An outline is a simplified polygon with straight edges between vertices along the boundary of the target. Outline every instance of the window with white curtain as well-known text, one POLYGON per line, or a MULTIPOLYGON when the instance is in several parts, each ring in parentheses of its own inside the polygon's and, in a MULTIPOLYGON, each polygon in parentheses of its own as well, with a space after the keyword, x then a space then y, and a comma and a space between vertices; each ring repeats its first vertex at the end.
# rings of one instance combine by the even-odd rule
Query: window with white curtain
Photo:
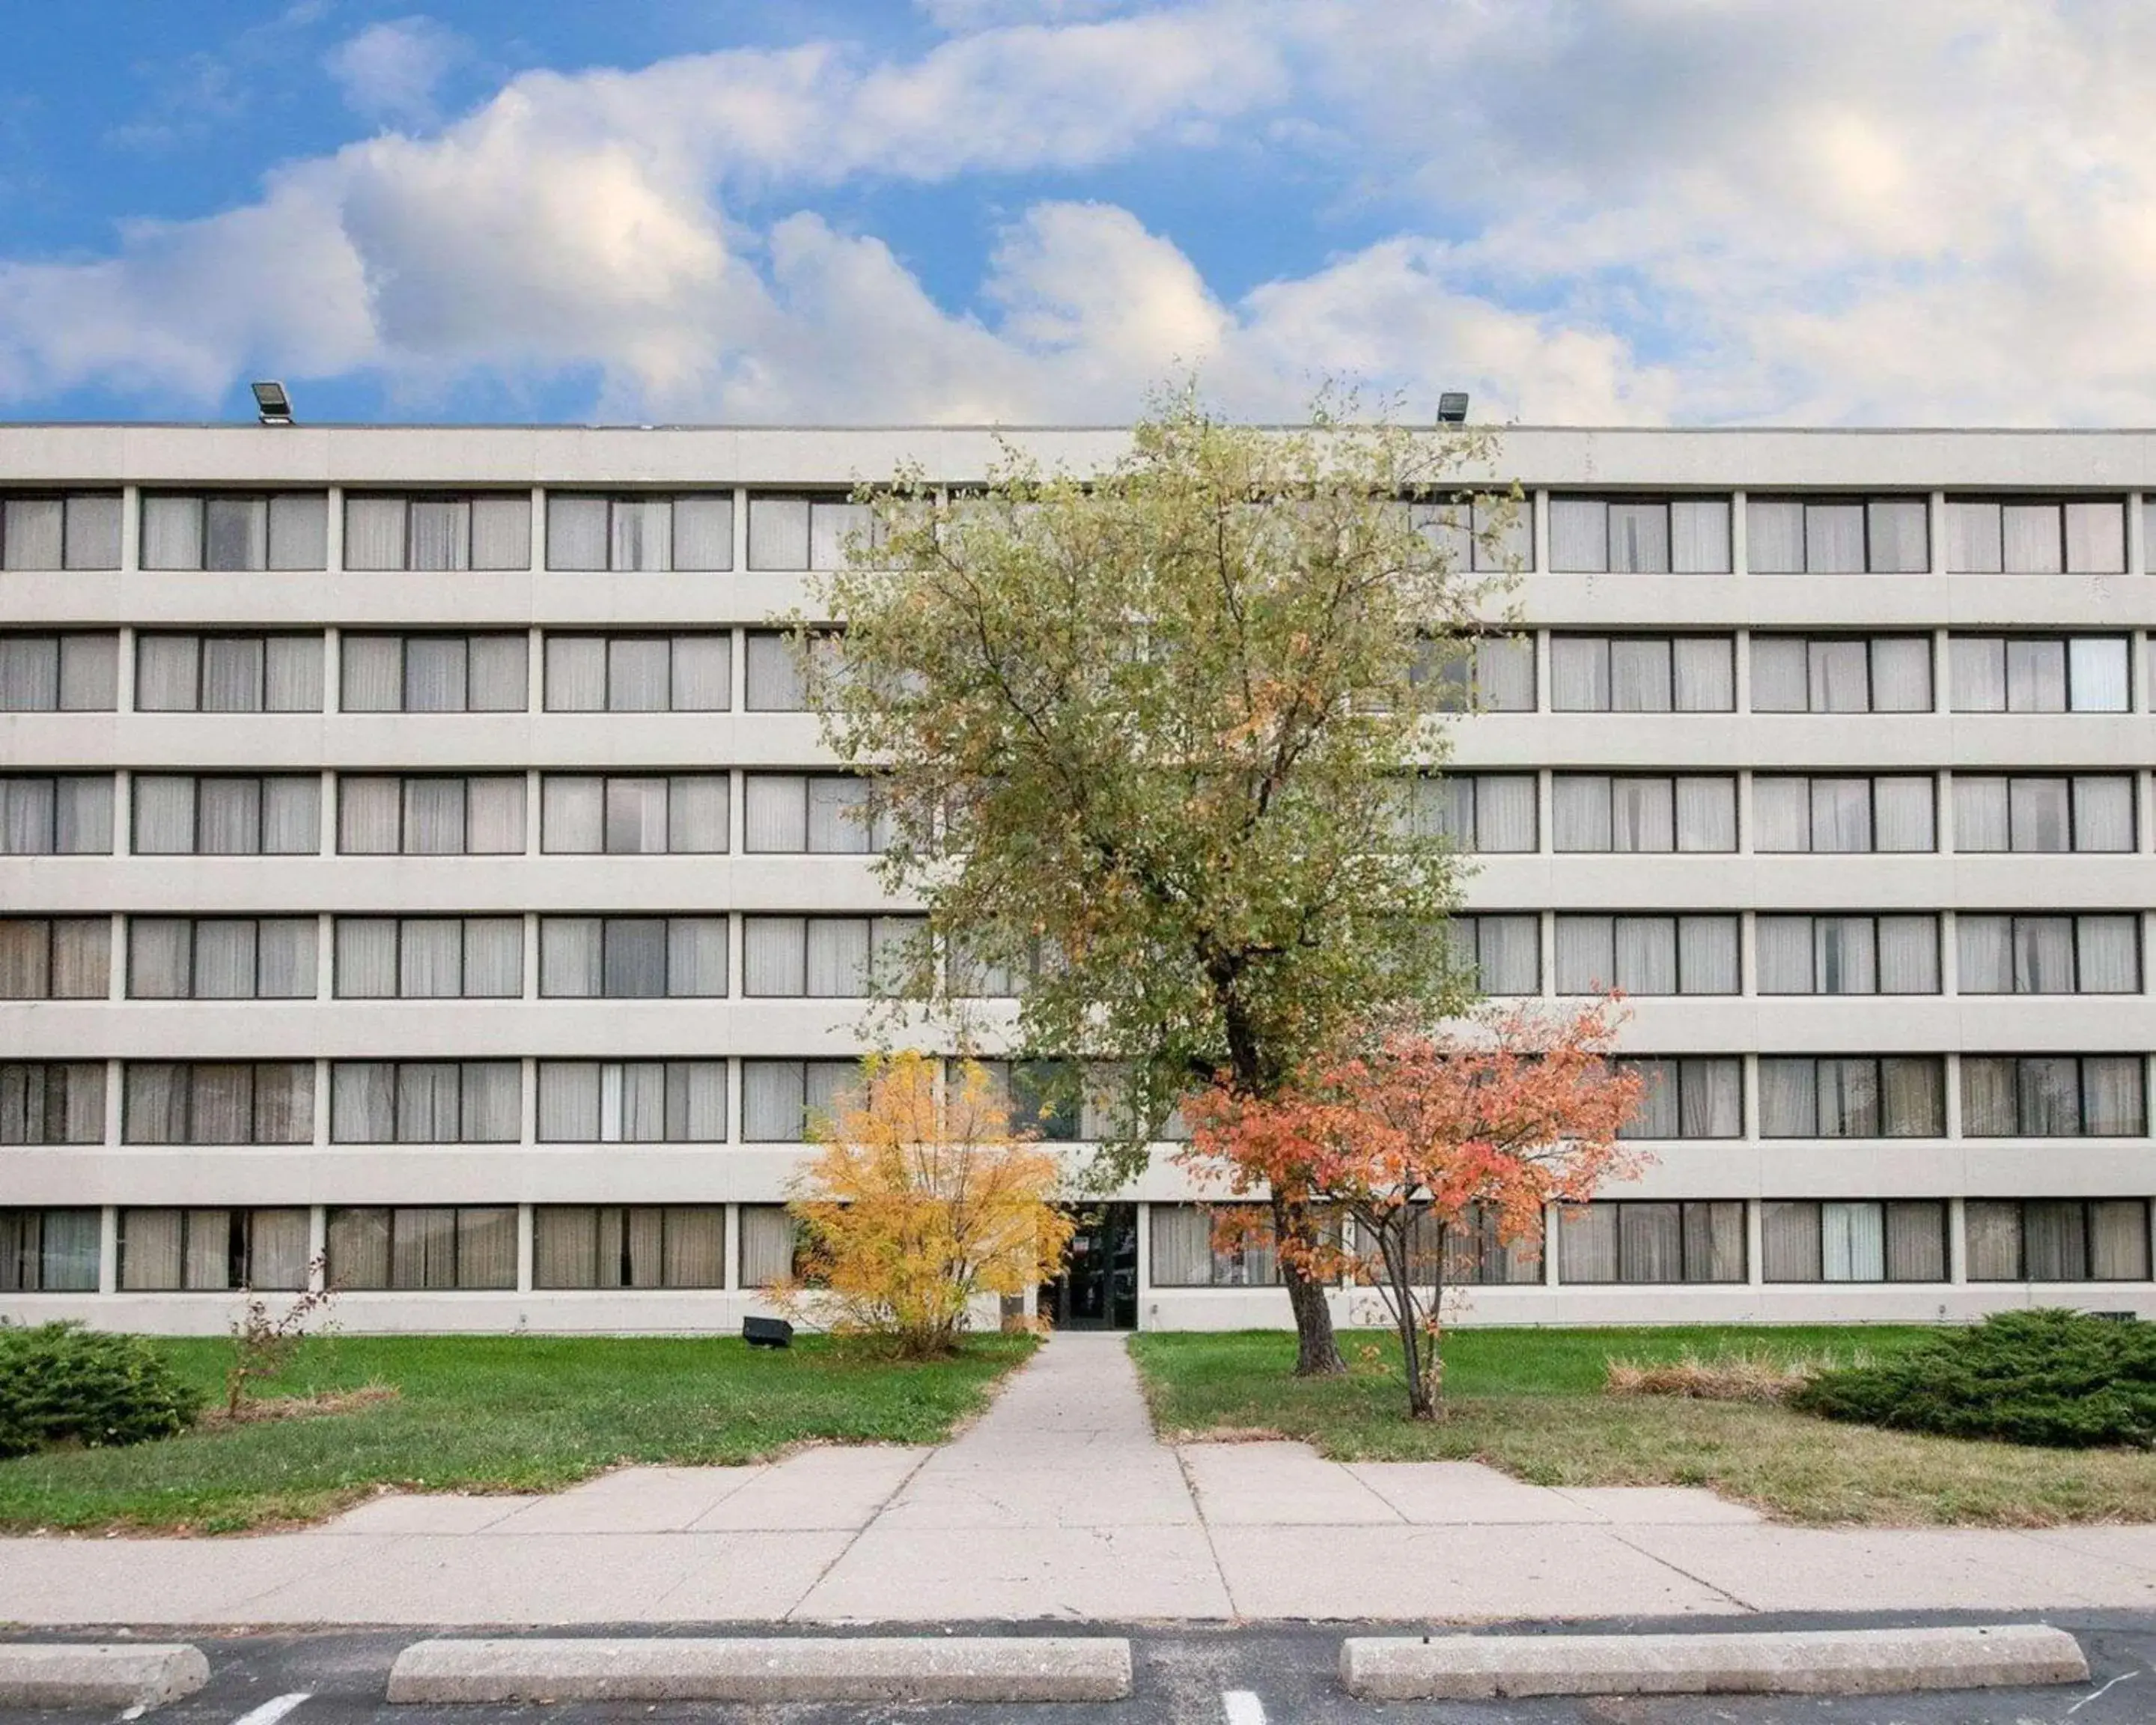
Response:
POLYGON ((1151 1232, 1150 1281, 1154 1287, 1260 1287, 1279 1286, 1283 1280, 1270 1232, 1269 1207, 1258 1204, 1153 1204, 1148 1207, 1151 1232))
POLYGON ((0 1293, 95 1292, 99 1286, 102 1216, 97 1209, 0 1208, 0 1293))
POLYGON ((336 1143, 483 1143, 517 1142, 521 1135, 521 1064, 511 1060, 362 1060, 335 1062, 331 1068, 331 1137, 336 1143))
POLYGON ((83 775, 0 775, 0 855, 110 855, 114 839, 114 778, 110 773, 83 775))
POLYGON ((844 497, 758 495, 748 500, 747 567, 759 571, 835 570, 844 567, 853 547, 871 552, 886 543, 886 533, 870 506, 844 497))
POLYGON ((310 1212, 305 1208, 234 1209, 230 1208, 146 1209, 120 1209, 118 1286, 121 1291, 226 1291, 241 1290, 293 1291, 305 1288, 308 1276, 310 1212))
POLYGON ((1952 573, 2026 572, 2116 573, 2126 569, 2125 512, 2122 500, 1949 499, 1947 503, 1947 568, 1952 573))
POLYGON ((727 1137, 727 1064, 723 1060, 549 1060, 538 1062, 537 1137, 541 1142, 720 1142, 727 1137))
POLYGON ((526 850, 526 778, 521 775, 346 775, 338 783, 338 850, 347 855, 516 855, 526 850))
POLYGON ((1409 521, 1427 542, 1448 555, 1450 569, 1494 572, 1532 568, 1532 500, 1512 501, 1492 494, 1409 503, 1409 521))
POLYGON ((521 916, 469 917, 338 917, 334 933, 335 993, 343 999, 514 999, 523 993, 524 921, 521 916))
POLYGON ((1963 1136, 1970 1137, 2140 1137, 2146 1135, 2143 1056, 2134 1055, 1963 1055, 1960 1059, 1963 1136))
POLYGON ((1563 1208, 1559 1212, 1559 1281, 1565 1283, 1723 1283, 1743 1281, 1746 1276, 1745 1206, 1738 1201, 1640 1202, 1598 1202, 1563 1208))
POLYGON ((1461 915, 1450 918, 1445 926, 1454 964, 1466 976, 1475 992, 1487 996, 1533 996, 1541 993, 1541 916, 1532 913, 1461 915))
POLYGON ((743 993, 749 997, 860 998, 891 991, 902 984, 905 972, 917 957, 926 923, 920 916, 749 916, 743 917, 743 993))
POLYGON ((327 496, 320 491, 268 495, 146 493, 141 499, 141 567, 151 571, 320 571, 326 567, 327 496))
POLYGON ((723 1205, 540 1205, 533 1210, 533 1287, 539 1289, 720 1288, 724 1286, 725 1210, 723 1205))
POLYGON ((1736 1056, 1622 1057, 1614 1063, 1619 1070, 1639 1075, 1643 1082, 1639 1107, 1618 1136, 1627 1140, 1723 1139, 1743 1136, 1743 1061, 1736 1056))
POLYGON ((341 639, 340 707, 345 712, 450 713, 526 711, 528 705, 527 637, 522 633, 459 634, 381 634, 347 632, 341 639))
MULTIPOLYGON (((808 684, 792 637, 785 631, 752 630, 745 634, 745 711, 806 712, 811 710, 808 684)), ((843 669, 843 639, 836 630, 822 630, 809 634, 808 650, 810 669, 815 675, 837 676, 843 669)))
POLYGON ((988 1083, 991 1095, 1005 1108, 1013 1130, 1034 1132, 1048 1142, 1077 1142, 1086 1132, 1084 1086, 1070 1062, 1050 1060, 984 1060, 977 1061, 988 1083))
POLYGON ((1533 773, 1502 774, 1419 775, 1407 783, 1400 819, 1404 830, 1413 836, 1442 839, 1460 852, 1484 854, 1533 852, 1540 845, 1537 778, 1533 773))
POLYGON ((2137 914, 2021 915, 1962 912, 1957 916, 1958 987, 1962 993, 2138 993, 2141 988, 2139 951, 2140 918, 2137 914))
POLYGON ((542 916, 540 922, 540 994, 546 998, 689 998, 723 996, 727 991, 727 917, 721 916, 542 916))
POLYGON ((531 500, 528 491, 471 494, 346 494, 343 567, 356 571, 403 571, 525 570, 531 567, 531 500))
POLYGON ((890 826, 872 778, 858 774, 751 773, 744 775, 744 850, 753 854, 872 854, 882 851, 889 843, 890 826))
POLYGON ((1435 683, 1435 707, 1440 711, 1534 711, 1537 706, 1534 636, 1531 634, 1484 634, 1468 639, 1424 641, 1410 680, 1417 684, 1435 683))
POLYGON ((745 1288, 761 1288, 797 1280, 803 1257, 801 1232, 790 1212, 781 1204, 744 1204, 737 1206, 740 1230, 740 1285, 745 1288))
POLYGON ((321 780, 317 775, 186 775, 136 773, 131 783, 133 850, 136 855, 315 855, 321 850, 321 780))
POLYGON ((1551 637, 1551 690, 1553 711, 1620 712, 1729 711, 1734 710, 1734 637, 1717 635, 1589 635, 1558 634, 1551 637))
POLYGON ((1943 1282, 1948 1279, 1948 1206, 1939 1200, 1768 1201, 1762 1204, 1762 1265, 1763 1279, 1769 1282, 1943 1282))
POLYGON ((1762 915, 1757 916, 1755 932, 1758 992, 1762 994, 1892 994, 1940 993, 1938 918, 1931 915, 1762 915))
POLYGON ((725 773, 665 776, 548 775, 542 782, 542 850, 554 854, 716 854, 728 850, 730 778, 725 773))
MULTIPOLYGON (((1539 1217, 1529 1235, 1508 1240, 1502 1216, 1488 1205, 1471 1204, 1464 1215, 1441 1222, 1429 1204, 1417 1204, 1407 1219, 1404 1244, 1409 1276, 1418 1286, 1435 1286, 1440 1281, 1454 1286, 1539 1284, 1543 1280, 1543 1232, 1539 1217)), ((1358 1250, 1367 1261, 1376 1262, 1378 1244, 1358 1223, 1354 1224, 1358 1250)), ((1358 1268, 1355 1279, 1366 1284, 1373 1279, 1372 1271, 1358 1268)))
POLYGON ((1738 919, 1735 915, 1605 916, 1565 914, 1556 918, 1556 991, 1560 994, 1593 994, 1619 988, 1630 995, 1734 994, 1739 992, 1738 919))
POLYGON ((548 494, 547 566, 550 571, 720 572, 732 568, 733 501, 731 492, 686 493, 676 495, 639 494, 609 496, 555 492, 548 494))
POLYGON ((811 1118, 827 1122, 857 1091, 863 1075, 859 1062, 848 1060, 788 1060, 746 1059, 742 1063, 742 1139, 750 1142, 798 1142, 803 1141, 811 1118))
POLYGON ((100 1144, 105 1135, 106 1072, 104 1061, 54 1062, 0 1061, 0 1147, 100 1144))
POLYGON ((1943 1061, 1936 1055, 1762 1057, 1758 1062, 1762 1137, 1767 1137, 1866 1138, 1943 1136, 1944 1132, 1943 1061))
POLYGON ((1553 849, 1558 852, 1731 852, 1737 849, 1736 778, 1725 775, 1614 775, 1558 773, 1553 781, 1553 849))
POLYGON ((730 708, 732 637, 730 631, 690 634, 547 634, 545 639, 544 701, 547 711, 719 711, 730 708))
POLYGON ((1753 850, 1767 854, 1807 853, 1922 852, 1935 850, 1934 782, 1930 775, 1808 776, 1755 773, 1753 783, 1753 850))
POLYGON ((2144 1281, 2151 1279, 2148 1200, 2138 1198, 2097 1199, 1969 1199, 1964 1207, 1968 1279, 1972 1281, 2144 1281))
POLYGON ((136 710, 141 711, 265 712, 320 712, 323 706, 323 639, 319 634, 142 634, 136 639, 136 710))
POLYGON ((115 711, 117 706, 117 634, 106 631, 56 634, 13 632, 0 634, 0 712, 115 711))
POLYGON ((380 1207, 331 1209, 327 1214, 327 1281, 339 1291, 513 1290, 517 1281, 518 1211, 514 1205, 448 1207, 380 1207))
POLYGON ((1953 778, 1954 843, 1958 852, 2130 852, 2135 845, 2134 785, 2130 775, 2000 775, 1957 773, 1953 778))
POLYGON ((1955 634, 1949 641, 1954 711, 1969 712, 2123 712, 2130 707, 2129 642, 2126 635, 2014 636, 1955 634))
POLYGON ((1927 712, 1933 711, 1933 643, 1928 635, 1815 636, 1755 634, 1751 636, 1751 701, 1753 712, 1835 713, 1927 712))
POLYGON ((19 494, 0 497, 0 568, 8 571, 114 570, 120 567, 122 531, 122 498, 120 493, 81 492, 42 495, 19 494))
POLYGON ((1868 498, 1780 498, 1754 496, 1747 501, 1748 568, 1753 573, 1847 572, 1922 573, 1930 568, 1928 503, 1922 496, 1875 496, 1868 498))
POLYGON ((1555 572, 1728 572, 1731 568, 1730 501, 1726 496, 1666 499, 1553 495, 1549 500, 1550 568, 1555 572))
POLYGON ((319 929, 315 916, 275 918, 180 918, 136 916, 128 922, 128 995, 136 999, 312 999, 316 996, 319 929))
POLYGON ((311 1143, 314 1135, 315 1068, 314 1062, 128 1062, 124 1070, 123 1142, 144 1145, 283 1145, 311 1143))
POLYGON ((111 919, 99 917, 0 919, 0 999, 103 999, 109 994, 111 919))

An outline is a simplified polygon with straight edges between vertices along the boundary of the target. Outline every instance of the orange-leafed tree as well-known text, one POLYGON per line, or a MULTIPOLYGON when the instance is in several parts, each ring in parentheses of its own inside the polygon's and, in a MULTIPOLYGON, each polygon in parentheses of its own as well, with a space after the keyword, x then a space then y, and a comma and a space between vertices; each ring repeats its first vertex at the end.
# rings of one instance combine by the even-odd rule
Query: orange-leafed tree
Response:
POLYGON ((1445 1034, 1394 1032, 1308 1071, 1275 1096, 1252 1099, 1217 1086, 1189 1105, 1194 1132, 1187 1163, 1241 1195, 1288 1193, 1309 1207, 1327 1207, 1354 1228, 1275 1242, 1282 1257, 1296 1254, 1313 1281, 1353 1275, 1380 1288, 1401 1344, 1412 1418, 1436 1418, 1442 1391, 1442 1307, 1461 1240, 1491 1235, 1507 1246, 1537 1246, 1548 1204, 1584 1203, 1602 1183, 1636 1174, 1645 1159, 1618 1137, 1640 1103, 1642 1080, 1612 1065, 1614 1003, 1604 1000, 1566 1018, 1526 1009, 1491 1015, 1445 1034))
POLYGON ((948 1354, 959 1344, 975 1296, 1018 1295, 1055 1274, 1073 1225, 1055 1201, 1063 1181, 1060 1163, 1033 1132, 1014 1130, 1008 1107, 984 1069, 971 1061, 952 1063, 947 1076, 934 1058, 911 1051, 865 1060, 860 1083, 810 1130, 821 1149, 794 1183, 789 1207, 801 1230, 804 1272, 814 1288, 787 1296, 797 1307, 812 1307, 836 1331, 876 1337, 910 1358, 948 1354))

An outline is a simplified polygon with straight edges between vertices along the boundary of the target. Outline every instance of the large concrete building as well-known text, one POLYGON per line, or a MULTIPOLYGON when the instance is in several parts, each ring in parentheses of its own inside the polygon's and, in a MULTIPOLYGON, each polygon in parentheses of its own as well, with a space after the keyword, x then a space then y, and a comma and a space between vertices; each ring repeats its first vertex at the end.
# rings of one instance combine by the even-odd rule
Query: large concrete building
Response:
MULTIPOLYGON (((844 490, 911 460, 956 483, 980 476, 994 449, 985 431, 139 426, 0 428, 0 1317, 221 1330, 239 1286, 292 1286, 325 1252, 350 1328, 698 1329, 733 1324, 789 1253, 780 1199, 812 1107, 855 1052, 862 973, 906 907, 885 901, 769 619, 800 604, 850 527, 844 490)), ((1524 634, 1481 655, 1482 711, 1460 722, 1455 773, 1419 809, 1481 853, 1466 930, 1491 993, 1562 997, 1614 981, 1633 996, 1626 1046, 1653 1066, 1650 1173, 1562 1225, 1541 1259, 1483 1251, 1469 1309, 1486 1322, 1928 1318, 2038 1301, 2156 1314, 2151 1268, 2149 857, 2155 436, 2118 434, 1515 429, 1495 475, 1523 483, 1524 634)), ((1177 1328, 1286 1321, 1262 1256, 1218 1254, 1166 1158, 1090 1222, 1055 1301, 1067 1319, 1177 1328)), ((1113 431, 1040 430, 1023 439, 1050 463, 1094 465, 1122 446, 1113 431)))

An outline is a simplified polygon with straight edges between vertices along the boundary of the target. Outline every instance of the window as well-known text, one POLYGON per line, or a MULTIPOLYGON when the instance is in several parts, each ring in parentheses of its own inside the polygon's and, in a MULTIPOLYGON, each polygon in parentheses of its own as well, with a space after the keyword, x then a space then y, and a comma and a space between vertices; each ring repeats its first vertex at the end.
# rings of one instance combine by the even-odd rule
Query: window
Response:
POLYGON ((316 917, 197 919, 136 916, 129 921, 129 998, 141 999, 313 999, 316 992, 318 929, 316 917))
POLYGON ((1073 1084, 1074 1073, 1069 1062, 1047 1060, 986 1060, 978 1062, 988 1080, 993 1095, 1006 1106, 1013 1130, 1035 1132, 1047 1142, 1075 1142, 1086 1134, 1086 1108, 1081 1086, 1073 1084))
POLYGON ((316 775, 203 776, 137 773, 132 782, 133 850, 136 855, 314 855, 321 850, 321 780, 316 775))
POLYGON ((339 782, 339 852, 352 855, 516 855, 526 850, 526 779, 521 775, 395 777, 345 775, 339 782))
POLYGON ((1505 498, 1486 495, 1472 498, 1409 504, 1409 521, 1429 542, 1449 554, 1453 570, 1492 572, 1532 567, 1532 503, 1528 499, 1509 504, 1505 498))
POLYGON ((1540 916, 1529 914, 1460 916, 1449 919, 1445 927, 1455 964, 1465 973, 1476 993, 1494 996, 1531 996, 1541 993, 1540 916))
POLYGON ((1730 506, 1727 498, 1650 499, 1553 495, 1550 500, 1550 567, 1556 572, 1727 572, 1730 569, 1730 506))
POLYGON ((105 633, 36 634, 13 633, 0 634, 0 712, 116 711, 117 705, 117 634, 105 633))
POLYGON ((2135 915, 2065 916, 1964 913, 1957 916, 1958 985, 1962 993, 2138 993, 2140 990, 2139 917, 2135 915))
POLYGON ((1417 777, 1408 784, 1402 824, 1414 836, 1442 839, 1460 851, 1484 854, 1533 852, 1540 845, 1536 775, 1526 774, 1461 774, 1417 777))
POLYGON ((1061 953, 1055 942, 1045 937, 1027 940, 1010 959, 990 959, 976 940, 953 938, 947 945, 947 968, 949 991, 955 998, 1014 999, 1024 995, 1040 975, 1062 965, 1061 953))
POLYGON ((726 1065, 723 1060, 680 1061, 541 1060, 538 1065, 537 1140, 542 1142, 719 1142, 726 1139, 726 1065))
MULTIPOLYGON (((751 711, 807 711, 811 710, 806 680, 792 639, 785 631, 749 631, 745 639, 746 666, 745 709, 751 711)), ((836 631, 822 631, 809 635, 808 655, 811 665, 818 675, 837 675, 842 666, 843 639, 836 631)))
POLYGON ((1634 1057, 1616 1060, 1618 1070, 1638 1073, 1644 1081, 1640 1107, 1618 1136, 1627 1140, 1727 1139, 1743 1136, 1743 1060, 1732 1055, 1680 1058, 1634 1057))
POLYGON ((1437 710, 1446 711, 1533 711, 1537 709, 1535 644, 1532 634, 1521 635, 1483 635, 1449 644, 1426 643, 1422 660, 1410 675, 1417 684, 1435 679, 1437 710))
POLYGON ((1763 1274, 1768 1282, 1943 1282, 1948 1279, 1946 1204, 1934 1200, 1879 1202, 1768 1201, 1762 1205, 1763 1274))
POLYGON ((525 570, 531 567, 531 501, 528 493, 494 493, 466 496, 424 493, 409 495, 347 494, 345 501, 344 568, 358 571, 525 570))
POLYGON ((809 1115, 827 1119, 861 1080, 860 1064, 850 1060, 746 1060, 742 1061, 742 1138, 748 1142, 803 1142, 809 1115))
POLYGON ((525 711, 528 707, 527 638, 521 633, 459 635, 346 634, 341 640, 341 710, 346 712, 442 712, 525 711))
POLYGON ((515 1143, 521 1136, 521 1063, 511 1060, 472 1061, 337 1061, 331 1066, 331 1142, 340 1143, 515 1143))
POLYGON ((544 702, 547 711, 718 711, 730 708, 732 637, 729 632, 671 634, 548 634, 545 639, 544 702))
POLYGON ((889 826, 870 778, 857 775, 750 773, 744 778, 744 850, 752 853, 861 854, 880 852, 889 842, 889 826))
POLYGON ((668 572, 696 572, 728 571, 732 567, 733 504, 730 492, 663 495, 598 496, 555 493, 547 497, 547 568, 556 571, 668 572))
POLYGON ((1151 1232, 1151 1285, 1157 1287, 1265 1287, 1281 1285, 1281 1277, 1270 1231, 1269 1209, 1260 1204, 1206 1205, 1155 1204, 1149 1207, 1151 1232))
POLYGON ((0 1292, 95 1292, 99 1285, 101 1216, 95 1209, 0 1209, 0 1292))
POLYGON ((1928 775, 1863 777, 1757 775, 1753 778, 1754 851, 1768 854, 1931 851, 1935 849, 1933 780, 1928 775))
POLYGON ((1954 711, 1973 712, 2118 712, 2129 710, 2129 643, 2125 636, 2017 636, 1956 634, 1949 639, 1954 711))
POLYGON ((542 1289, 716 1288, 724 1286, 724 1207, 721 1206, 541 1206, 533 1210, 533 1286, 542 1289))
POLYGON ((1553 776, 1554 849, 1559 852, 1728 852, 1736 850, 1736 780, 1729 776, 1622 776, 1558 773, 1553 776))
POLYGON ((1746 1274, 1744 1204, 1736 1201, 1597 1203, 1560 1210, 1560 1280, 1568 1283, 1722 1283, 1743 1281, 1746 1274))
POLYGON ((146 494, 142 499, 141 567, 150 571, 320 571, 326 567, 326 494, 285 493, 264 496, 218 493, 205 495, 146 494))
POLYGON ((795 1280, 802 1256, 800 1232, 786 1207, 776 1204, 744 1204, 738 1207, 740 1226, 740 1282, 744 1288, 760 1288, 795 1280))
POLYGON ((307 1285, 310 1215, 306 1209, 122 1209, 119 1214, 119 1288, 123 1291, 231 1291, 234 1290, 299 1291, 307 1285))
POLYGON ((729 779, 724 773, 668 777, 550 775, 542 781, 542 849, 552 854, 715 854, 728 850, 729 779))
POLYGON ((1866 499, 1780 499, 1755 497, 1747 500, 1748 567, 1754 573, 1815 572, 1926 572, 1930 567, 1928 501, 1922 497, 1876 496, 1866 499))
POLYGON ((2135 839, 2133 781, 2127 775, 2056 776, 1956 774, 1953 780, 1954 845, 1960 852, 2126 852, 2133 850, 2135 839))
POLYGON ((340 917, 335 926, 335 993, 342 999, 514 999, 523 994, 524 919, 515 917, 340 917))
POLYGON ((514 1206, 331 1209, 327 1215, 327 1279, 340 1291, 513 1290, 517 1278, 517 1211, 514 1206))
POLYGON ((2150 1276, 2148 1204, 2144 1199, 1970 1199, 1964 1205, 1968 1279, 1972 1281, 2148 1281, 2150 1276))
POLYGON ((1753 712, 1845 713, 1931 711, 1933 708, 1932 643, 1927 636, 1804 636, 1755 634, 1751 638, 1751 701, 1753 712))
POLYGON ((111 928, 109 917, 87 918, 12 918, 0 921, 0 999, 103 999, 109 994, 111 928))
POLYGON ((126 1065, 124 1075, 123 1142, 131 1145, 284 1145, 311 1143, 314 1135, 315 1066, 311 1061, 270 1063, 217 1062, 136 1062, 126 1065))
POLYGON ((1734 707, 1733 639, 1722 636, 1599 636, 1558 634, 1552 636, 1552 703, 1553 711, 1620 712, 1729 711, 1734 707))
POLYGON ((113 778, 105 775, 0 775, 0 855, 110 855, 113 849, 113 778))
POLYGON ((885 532, 869 506, 839 498, 759 495, 749 499, 747 563, 752 571, 834 570, 845 567, 851 542, 872 550, 884 544, 885 532))
POLYGON ((752 915, 743 917, 744 995, 752 996, 829 998, 856 998, 891 991, 901 984, 907 965, 916 957, 925 922, 919 916, 779 916, 752 915))
MULTIPOLYGON (((1440 1270, 1447 1284, 1456 1286, 1535 1285, 1542 1282, 1542 1230, 1538 1223, 1531 1236, 1512 1241, 1505 1240, 1500 1216, 1489 1207, 1477 1204, 1457 1222, 1440 1224, 1428 1207, 1418 1204, 1408 1222, 1406 1248, 1410 1276, 1420 1286, 1435 1286, 1440 1270)), ((1357 1225, 1363 1255, 1374 1256, 1376 1241, 1362 1236, 1357 1225)))
POLYGON ((2144 1135, 2143 1059, 2140 1055, 1965 1056, 1961 1058, 1962 1132, 1966 1137, 2138 1137, 2144 1135))
POLYGON ((1777 1058, 1763 1056, 1759 1062, 1761 1135, 1765 1137, 1866 1138, 1943 1136, 1944 1128, 1943 1061, 1937 1056, 1777 1058))
POLYGON ((680 998, 724 996, 727 991, 727 917, 720 916, 687 917, 544 916, 540 922, 540 994, 548 998, 680 998))
POLYGON ((102 1143, 105 1134, 106 1073, 104 1062, 0 1062, 0 1146, 45 1146, 102 1143))
POLYGON ((1556 920, 1557 992, 1560 994, 1594 994, 1614 988, 1637 995, 1738 993, 1738 919, 1732 915, 1654 916, 1559 916, 1556 920))
POLYGON ((273 712, 319 712, 323 707, 323 640, 320 635, 143 634, 136 641, 136 709, 143 711, 273 712))
POLYGON ((1755 928, 1758 992, 1762 994, 1902 994, 1940 993, 1938 918, 1927 915, 1856 915, 1784 916, 1761 914, 1755 928))
POLYGON ((122 497, 116 493, 72 493, 63 495, 10 495, 0 500, 0 567, 8 571, 116 570, 121 565, 122 497))
POLYGON ((2091 501, 1949 499, 1946 506, 1948 572, 2122 572, 2126 569, 2124 507, 2119 500, 2091 501))

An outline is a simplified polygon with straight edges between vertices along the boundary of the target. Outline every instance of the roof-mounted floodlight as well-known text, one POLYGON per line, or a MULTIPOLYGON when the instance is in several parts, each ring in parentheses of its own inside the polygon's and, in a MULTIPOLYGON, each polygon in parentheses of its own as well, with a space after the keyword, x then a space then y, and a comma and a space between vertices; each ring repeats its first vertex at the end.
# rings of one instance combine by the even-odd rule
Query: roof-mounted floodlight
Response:
POLYGON ((1439 398, 1436 418, 1440 424, 1463 424, 1467 417, 1469 397, 1466 392, 1449 392, 1441 393, 1439 398))
POLYGON ((259 410, 259 423, 265 425, 288 425, 293 423, 290 399, 283 384, 275 380, 255 381, 250 387, 259 410))

